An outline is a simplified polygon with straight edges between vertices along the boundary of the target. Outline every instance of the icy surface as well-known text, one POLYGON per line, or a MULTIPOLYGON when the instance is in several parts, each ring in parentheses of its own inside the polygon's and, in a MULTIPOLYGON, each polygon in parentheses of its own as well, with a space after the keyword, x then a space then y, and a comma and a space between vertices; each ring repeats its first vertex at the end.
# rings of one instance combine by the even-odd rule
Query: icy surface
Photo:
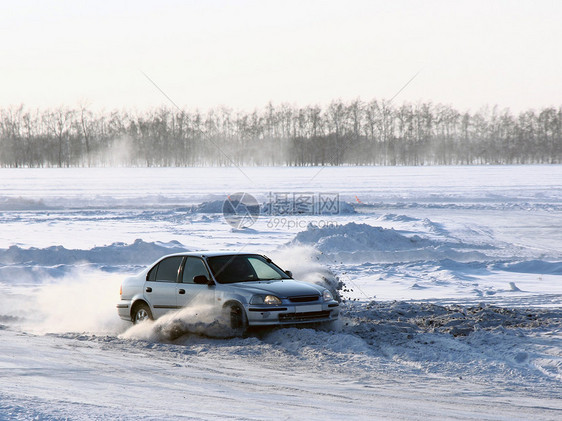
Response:
POLYGON ((346 168, 242 168, 139 169, 86 169, 0 170, 0 419, 312 419, 560 419, 562 408, 562 166, 481 167, 346 168), (342 321, 330 328, 291 328, 254 331, 244 338, 231 337, 212 310, 203 307, 186 309, 155 322, 133 327, 117 318, 115 307, 121 279, 170 252, 212 249, 265 253, 299 279, 324 284, 342 298, 342 321), (277 194, 338 196, 340 213, 306 215, 271 213, 266 202, 277 194), (259 220, 248 229, 234 229, 222 218, 222 203, 229 194, 242 191, 251 193, 264 205, 259 220))

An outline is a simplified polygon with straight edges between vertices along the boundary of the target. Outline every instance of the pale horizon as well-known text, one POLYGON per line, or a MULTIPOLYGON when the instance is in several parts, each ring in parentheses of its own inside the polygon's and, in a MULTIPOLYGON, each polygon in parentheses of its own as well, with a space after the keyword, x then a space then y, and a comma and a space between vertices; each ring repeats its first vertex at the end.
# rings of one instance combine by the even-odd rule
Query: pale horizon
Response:
POLYGON ((308 2, 246 1, 231 2, 218 0, 209 2, 151 1, 76 4, 62 1, 45 4, 35 1, 2 3, 0 26, 5 43, 1 47, 0 107, 23 105, 27 108, 88 105, 92 109, 143 109, 173 105, 143 76, 144 71, 180 108, 205 110, 222 106, 243 110, 261 109, 267 104, 324 105, 338 99, 348 102, 358 98, 364 101, 391 99, 414 75, 418 74, 394 100, 394 104, 425 102, 448 104, 461 111, 475 111, 485 106, 508 108, 515 112, 562 105, 562 57, 559 53, 562 36, 562 3, 554 1, 458 1, 398 1, 308 2))

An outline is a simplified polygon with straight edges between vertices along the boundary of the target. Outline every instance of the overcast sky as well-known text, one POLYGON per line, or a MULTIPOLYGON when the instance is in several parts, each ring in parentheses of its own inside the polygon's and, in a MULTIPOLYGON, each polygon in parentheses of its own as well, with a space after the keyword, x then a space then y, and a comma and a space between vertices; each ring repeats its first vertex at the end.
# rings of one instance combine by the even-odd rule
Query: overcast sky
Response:
POLYGON ((205 109, 221 105, 247 110, 263 107, 268 101, 298 105, 326 104, 337 97, 347 101, 360 97, 364 100, 391 98, 418 72, 418 76, 395 98, 395 103, 425 101, 450 104, 462 110, 475 110, 486 104, 496 104, 516 110, 562 105, 562 0, 415 1, 313 1, 224 0, 188 1, 8 1, 0 0, 0 106, 23 104, 29 107, 76 106, 83 101, 95 109, 141 109, 170 103, 144 76, 143 71, 181 107, 205 109))

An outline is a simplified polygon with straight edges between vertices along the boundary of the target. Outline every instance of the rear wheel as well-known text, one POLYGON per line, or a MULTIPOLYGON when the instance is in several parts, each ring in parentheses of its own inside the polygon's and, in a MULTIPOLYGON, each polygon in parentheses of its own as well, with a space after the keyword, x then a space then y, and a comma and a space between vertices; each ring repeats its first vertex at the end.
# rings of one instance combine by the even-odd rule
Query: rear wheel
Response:
POLYGON ((134 324, 137 324, 142 322, 146 320, 152 320, 153 318, 151 311, 149 307, 146 303, 138 303, 140 304, 136 304, 133 310, 132 316, 132 320, 134 324))

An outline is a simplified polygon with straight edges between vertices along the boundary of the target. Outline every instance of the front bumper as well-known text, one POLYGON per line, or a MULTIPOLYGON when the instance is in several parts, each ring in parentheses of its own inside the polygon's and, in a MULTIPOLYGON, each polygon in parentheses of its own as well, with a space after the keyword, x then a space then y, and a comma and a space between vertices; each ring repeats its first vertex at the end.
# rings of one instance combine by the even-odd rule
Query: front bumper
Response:
POLYGON ((308 323, 327 322, 339 319, 339 304, 333 301, 322 303, 295 305, 295 304, 276 306, 265 306, 249 305, 247 309, 248 322, 248 326, 290 325, 308 323))

